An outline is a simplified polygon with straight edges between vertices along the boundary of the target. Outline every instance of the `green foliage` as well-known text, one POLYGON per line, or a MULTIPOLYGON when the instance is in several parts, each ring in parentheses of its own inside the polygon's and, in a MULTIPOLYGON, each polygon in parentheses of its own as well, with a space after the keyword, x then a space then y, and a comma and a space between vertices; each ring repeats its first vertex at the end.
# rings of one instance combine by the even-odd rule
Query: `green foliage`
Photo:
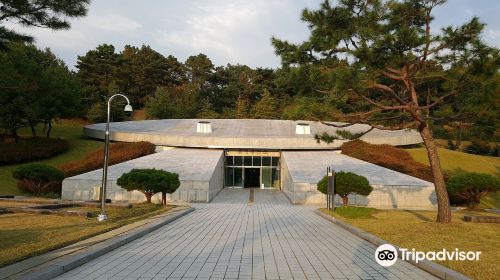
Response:
POLYGON ((210 59, 204 54, 200 54, 193 56, 188 57, 185 63, 185 67, 187 68, 187 76, 189 81, 199 89, 203 87, 210 76, 214 68, 214 66, 210 59))
POLYGON ((338 139, 338 137, 333 135, 328 134, 327 132, 324 132, 320 134, 315 134, 315 136, 314 137, 318 144, 319 143, 322 141, 328 144, 329 144, 335 141, 334 140, 338 139))
POLYGON ((283 119, 300 120, 309 120, 326 119, 330 119, 332 111, 338 111, 337 107, 333 104, 331 104, 329 97, 320 98, 314 97, 299 96, 288 100, 288 101, 281 106, 283 106, 281 118, 283 119))
POLYGON ((156 90, 155 95, 148 99, 145 108, 148 118, 167 119, 167 118, 174 119, 191 118, 195 117, 200 110, 200 107, 198 90, 188 85, 183 85, 178 87, 172 88, 160 87, 156 90))
POLYGON ((0 49, 8 48, 8 43, 15 41, 33 42, 33 38, 3 26, 3 22, 17 23, 26 26, 33 26, 47 28, 55 30, 66 29, 70 28, 69 18, 86 16, 90 0, 72 0, 63 2, 59 0, 32 1, 24 0, 0 0, 0 49))
POLYGON ((465 200, 465 201, 471 208, 475 208, 480 202, 481 198, 485 196, 489 192, 495 192, 500 190, 500 180, 490 175, 482 174, 480 173, 464 172, 450 178, 447 183, 448 190, 451 195, 457 196, 465 200))
POLYGON ((253 118, 264 119, 277 119, 279 115, 279 113, 277 110, 277 101, 275 97, 266 89, 264 89, 263 93, 260 100, 256 103, 255 104, 253 108, 253 118))
MULTIPOLYGON (((335 194, 337 194, 344 199, 344 203, 347 207, 347 198, 349 194, 354 193, 361 195, 369 195, 373 189, 366 178, 351 172, 345 172, 342 171, 335 173, 334 179, 335 181, 335 189, 334 187, 335 194)), ((325 194, 327 191, 328 179, 327 175, 318 182, 317 186, 317 190, 325 194)))
MULTIPOLYGON (((16 138, 18 129, 25 126, 32 126, 33 135, 37 132, 33 128, 38 122, 51 123, 54 118, 67 117, 72 117, 78 114, 79 110, 80 83, 69 70, 62 60, 58 59, 50 50, 39 50, 34 46, 21 43, 9 44, 9 49, 0 53, 0 87, 3 91, 0 95, 0 127, 5 129, 16 138)), ((50 128, 47 132, 47 137, 50 137, 50 128)))
POLYGON ((499 148, 498 144, 496 144, 492 145, 487 142, 479 141, 473 141, 472 143, 465 148, 465 152, 472 154, 494 156, 498 157, 499 155, 499 148))
POLYGON ((110 94, 111 96, 110 89, 115 89, 111 84, 118 85, 117 76, 118 71, 123 65, 123 59, 120 55, 115 53, 115 49, 113 45, 104 44, 99 46, 94 50, 90 50, 83 56, 78 56, 76 67, 78 70, 77 75, 81 81, 84 87, 82 101, 86 110, 96 103, 105 102, 110 94))
MULTIPOLYGON (((15 169, 12 175, 15 179, 19 180, 18 185, 19 188, 32 194, 37 195, 41 193, 54 191, 53 189, 54 183, 58 183, 64 179, 64 173, 60 170, 54 167, 46 165, 40 164, 30 164, 21 166, 19 168, 15 169)), ((60 188, 58 191, 60 192, 60 188)))
POLYGON ((127 45, 121 53, 123 64, 117 71, 117 79, 119 82, 122 93, 128 96, 135 107, 142 108, 149 97, 153 95, 157 87, 163 86, 168 87, 172 87, 180 85, 184 78, 184 70, 182 65, 175 57, 171 56, 165 57, 148 46, 144 45, 140 48, 127 45))
POLYGON ((37 138, 30 138, 26 139, 22 139, 17 143, 3 143, 0 146, 0 165, 19 163, 29 161, 49 158, 55 155, 59 154, 68 150, 69 146, 68 142, 63 139, 37 138))
POLYGON ((116 183, 128 191, 137 190, 143 192, 146 196, 148 202, 151 202, 151 197, 158 192, 169 193, 175 192, 180 185, 178 174, 156 169, 132 169, 130 172, 122 174, 116 183))
POLYGON ((336 134, 340 136, 344 139, 350 140, 354 140, 359 138, 364 135, 364 132, 354 133, 348 130, 342 130, 338 129, 337 131, 336 129, 336 134))

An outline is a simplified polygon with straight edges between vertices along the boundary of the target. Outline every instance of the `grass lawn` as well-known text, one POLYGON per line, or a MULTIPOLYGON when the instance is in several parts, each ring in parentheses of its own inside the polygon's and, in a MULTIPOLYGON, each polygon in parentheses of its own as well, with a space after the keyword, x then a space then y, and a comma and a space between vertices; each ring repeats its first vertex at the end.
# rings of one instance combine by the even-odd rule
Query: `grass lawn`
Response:
MULTIPOLYGON (((470 154, 451 150, 443 148, 438 148, 438 150, 443 170, 448 174, 452 175, 457 172, 462 171, 484 173, 496 176, 500 176, 500 157, 494 157, 470 154)), ((427 150, 423 147, 421 148, 406 149, 412 156, 415 160, 424 164, 428 164, 427 150)))
MULTIPOLYGON (((440 263, 475 279, 497 279, 500 274, 500 268, 497 264, 500 257, 500 224, 474 223, 465 222, 460 218, 471 211, 461 211, 453 212, 453 223, 443 225, 435 223, 436 213, 432 211, 377 210, 361 211, 352 206, 347 209, 337 208, 339 210, 331 215, 354 226, 362 229, 394 244, 405 248, 426 251, 438 251, 444 248, 451 250, 457 249, 464 251, 481 251, 480 260, 476 262, 466 261, 445 261, 440 263), (371 215, 365 215, 367 211, 371 215)), ((475 214, 487 215, 496 215, 491 213, 475 212, 475 214)), ((321 210, 328 213, 326 209, 321 210)))
MULTIPOLYGON (((438 152, 440 157, 442 167, 445 172, 450 175, 461 171, 483 173, 495 176, 500 176, 500 158, 496 157, 484 156, 455 151, 444 148, 438 148, 438 152)), ((495 208, 500 209, 500 192, 498 192, 489 194, 483 198, 479 207, 484 209, 489 208, 495 208)), ((406 149, 416 161, 429 165, 426 149, 422 147, 420 148, 406 149)))
MULTIPOLYGON (((173 208, 170 206, 164 207, 154 204, 135 204, 133 208, 127 209, 108 208, 107 213, 110 219, 109 221, 104 223, 100 222, 94 217, 90 218, 52 215, 32 214, 19 213, 11 214, 4 214, 0 215, 0 263, 0 267, 26 258, 44 253, 48 251, 63 247, 81 240, 142 219, 168 211, 173 208)), ((93 211, 97 216, 98 208, 84 208, 80 207, 78 210, 93 211)))
MULTIPOLYGON (((58 138, 62 138, 68 140, 70 146, 68 151, 48 159, 30 162, 31 163, 41 163, 56 166, 60 164, 84 158, 86 154, 97 149, 103 145, 102 142, 83 137, 82 124, 65 123, 55 124, 53 126, 51 137, 58 138)), ((17 195, 22 194, 16 186, 16 180, 12 178, 12 171, 19 166, 26 163, 9 165, 0 166, 0 194, 13 194, 17 195)), ((20 135, 25 136, 30 136, 31 134, 27 128, 20 131, 20 135)))

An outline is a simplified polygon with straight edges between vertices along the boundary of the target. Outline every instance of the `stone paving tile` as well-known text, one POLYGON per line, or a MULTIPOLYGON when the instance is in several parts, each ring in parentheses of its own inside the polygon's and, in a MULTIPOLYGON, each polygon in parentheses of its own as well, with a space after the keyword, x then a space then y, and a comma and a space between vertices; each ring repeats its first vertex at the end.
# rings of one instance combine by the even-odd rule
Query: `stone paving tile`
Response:
POLYGON ((311 207, 294 206, 278 191, 255 190, 254 205, 248 205, 248 190, 224 190, 221 197, 209 204, 195 204, 196 211, 147 235, 87 263, 57 278, 58 279, 436 279, 429 274, 407 263, 400 261, 390 268, 381 267, 374 260, 374 246, 316 215, 311 207))

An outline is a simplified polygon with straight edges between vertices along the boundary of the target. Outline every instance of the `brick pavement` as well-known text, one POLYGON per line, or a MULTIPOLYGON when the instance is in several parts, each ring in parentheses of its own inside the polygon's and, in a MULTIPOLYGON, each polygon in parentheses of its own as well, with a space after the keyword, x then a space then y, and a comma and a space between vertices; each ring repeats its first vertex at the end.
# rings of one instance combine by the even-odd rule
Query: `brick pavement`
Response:
POLYGON ((89 262, 61 276, 56 279, 435 279, 431 275, 407 263, 400 261, 390 268, 381 267, 374 260, 375 246, 361 239, 313 213, 314 207, 292 206, 280 191, 255 190, 255 204, 247 205, 248 190, 233 190, 225 189, 211 204, 195 204, 196 211, 156 231, 89 262))

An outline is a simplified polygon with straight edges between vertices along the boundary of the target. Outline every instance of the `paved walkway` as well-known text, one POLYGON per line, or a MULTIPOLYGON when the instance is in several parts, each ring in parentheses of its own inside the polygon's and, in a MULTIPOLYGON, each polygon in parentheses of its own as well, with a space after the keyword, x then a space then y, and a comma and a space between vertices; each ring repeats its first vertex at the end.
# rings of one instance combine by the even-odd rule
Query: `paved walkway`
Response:
POLYGON ((249 190, 224 190, 211 204, 195 204, 196 211, 146 236, 110 252, 69 272, 57 279, 434 279, 432 276, 407 263, 400 261, 388 269, 380 266, 374 260, 374 246, 316 215, 311 207, 292 206, 280 191, 267 193, 257 189, 254 194, 255 203, 248 204, 249 190))

